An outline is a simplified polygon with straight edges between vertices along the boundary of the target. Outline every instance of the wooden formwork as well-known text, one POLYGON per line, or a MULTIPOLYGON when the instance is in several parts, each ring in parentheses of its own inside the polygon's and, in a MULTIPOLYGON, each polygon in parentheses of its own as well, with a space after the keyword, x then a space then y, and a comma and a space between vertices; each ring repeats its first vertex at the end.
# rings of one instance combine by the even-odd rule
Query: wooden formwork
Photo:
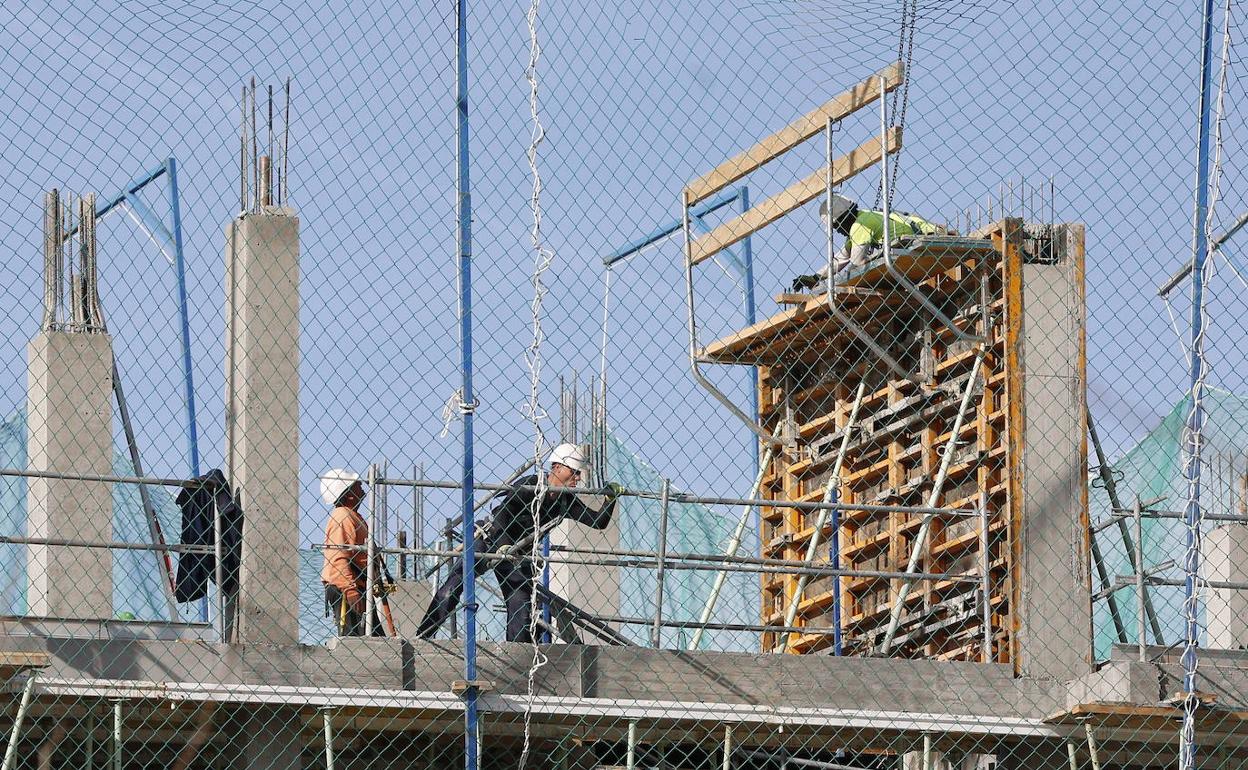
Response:
MULTIPOLYGON (((1024 325, 1025 263, 1064 263, 1082 313, 1082 226, 1029 226, 1010 218, 969 237, 920 238, 898 246, 895 265, 965 333, 984 337, 983 343, 961 338, 922 307, 881 264, 872 263, 839 283, 836 296, 842 318, 829 312, 826 294, 805 299, 783 297, 796 306, 700 350, 705 361, 758 365, 761 423, 790 441, 766 470, 760 495, 767 500, 823 501, 848 428, 838 494, 841 502, 985 511, 988 515, 934 514, 917 570, 949 576, 915 583, 907 597, 890 655, 1020 663, 1017 637, 1021 601, 1024 527, 1024 438, 1046 435, 1037 404, 1029 422, 1024 364, 1027 334, 1055 334, 1032 318, 1030 330, 1024 325), (903 380, 845 326, 847 316, 912 374, 903 380), (972 393, 956 442, 949 441, 969 381, 972 393), (991 629, 985 640, 982 577, 987 569, 991 629), (952 449, 944 488, 932 493, 946 448, 952 449), (864 392, 854 424, 849 424, 860 382, 864 392), (971 377, 977 357, 983 358, 976 378, 971 377)), ((821 629, 819 634, 764 634, 763 647, 798 653, 831 652, 836 588, 839 580, 844 654, 868 654, 878 649, 904 582, 896 577, 848 576, 811 579, 797 607, 795 625, 821 629)), ((841 510, 823 527, 813 561, 858 571, 904 572, 924 516, 918 513, 841 510)), ((762 509, 762 556, 789 560, 805 560, 819 514, 816 510, 775 507, 762 509)), ((761 616, 765 624, 782 625, 798 587, 799 575, 763 575, 761 616)), ((1075 360, 1037 362, 1037 369, 1072 377, 1082 404, 1083 349, 1080 317, 1075 360)), ((1049 507, 1086 521, 1086 501, 1080 513, 1064 502, 1049 507)), ((1087 467, 1085 449, 1075 457, 1065 467, 1087 467)), ((1033 505, 1036 522, 1053 516, 1033 505)))

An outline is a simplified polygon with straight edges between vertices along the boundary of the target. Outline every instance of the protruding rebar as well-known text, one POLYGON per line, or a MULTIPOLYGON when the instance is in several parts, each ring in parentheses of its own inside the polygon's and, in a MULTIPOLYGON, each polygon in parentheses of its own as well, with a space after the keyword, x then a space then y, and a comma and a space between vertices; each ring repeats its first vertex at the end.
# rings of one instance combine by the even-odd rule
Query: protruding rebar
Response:
POLYGON ((245 85, 241 89, 240 110, 240 153, 239 157, 240 165, 240 212, 246 212, 248 208, 248 196, 247 147, 247 122, 246 118, 247 102, 247 90, 245 85))
POLYGON ((54 188, 45 194, 44 229, 44 310, 41 328, 46 331, 52 331, 56 322, 57 296, 59 276, 59 265, 60 247, 58 238, 59 226, 59 191, 54 188))
POLYGON ((290 117, 291 78, 287 77, 285 85, 285 115, 283 123, 282 162, 282 167, 280 179, 279 203, 283 205, 287 204, 288 188, 288 178, 289 162, 288 157, 290 117))
POLYGON ((272 205, 272 175, 271 160, 269 156, 261 156, 259 160, 261 184, 260 191, 260 203, 261 209, 268 207, 272 205))
POLYGON ((258 206, 259 191, 261 187, 258 165, 258 146, 256 112, 256 85, 255 78, 251 77, 251 120, 250 125, 251 149, 252 188, 255 192, 253 196, 253 204, 258 206))

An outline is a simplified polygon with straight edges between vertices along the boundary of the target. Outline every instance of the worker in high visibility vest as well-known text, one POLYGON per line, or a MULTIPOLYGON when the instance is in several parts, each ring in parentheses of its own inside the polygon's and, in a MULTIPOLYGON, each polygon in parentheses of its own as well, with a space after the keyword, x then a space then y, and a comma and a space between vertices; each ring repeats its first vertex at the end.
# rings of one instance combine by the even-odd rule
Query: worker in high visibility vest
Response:
MULTIPOLYGON (((832 195, 832 229, 845 237, 844 245, 834 256, 833 266, 838 274, 851 267, 861 267, 882 248, 884 229, 884 217, 883 212, 863 208, 853 201, 841 195, 832 195)), ((944 234, 949 232, 946 227, 928 221, 916 215, 899 211, 889 211, 889 233, 890 239, 913 235, 925 235, 944 234)), ((795 291, 814 287, 827 278, 827 267, 816 274, 799 276, 792 284, 795 291)), ((826 232, 828 224, 828 204, 826 198, 820 206, 820 216, 826 232)))

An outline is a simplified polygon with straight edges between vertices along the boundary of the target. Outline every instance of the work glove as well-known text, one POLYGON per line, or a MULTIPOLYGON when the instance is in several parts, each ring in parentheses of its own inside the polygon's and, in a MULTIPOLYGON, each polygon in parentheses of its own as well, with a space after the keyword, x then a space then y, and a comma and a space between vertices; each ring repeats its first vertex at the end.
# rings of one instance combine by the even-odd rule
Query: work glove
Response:
POLYGON ((621 496, 625 491, 625 487, 615 482, 611 482, 606 485, 607 494, 606 495, 608 502, 613 502, 621 496))
POLYGON ((514 544, 504 544, 499 546, 494 549, 496 553, 505 556, 513 552, 514 548, 514 544))
POLYGON ((821 274, 808 274, 799 276, 793 280, 791 288, 795 292, 802 291, 816 287, 822 279, 821 274))

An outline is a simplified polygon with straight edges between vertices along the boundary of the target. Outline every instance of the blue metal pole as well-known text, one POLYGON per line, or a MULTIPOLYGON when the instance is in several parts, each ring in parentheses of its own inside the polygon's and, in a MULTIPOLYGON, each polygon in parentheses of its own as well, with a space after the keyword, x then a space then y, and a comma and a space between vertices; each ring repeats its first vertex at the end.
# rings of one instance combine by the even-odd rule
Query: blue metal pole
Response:
MULTIPOLYGON (((1200 114, 1193 236, 1191 335, 1189 375, 1191 405, 1187 423, 1187 460, 1185 470, 1189 491, 1184 518, 1187 529, 1185 565, 1185 644, 1182 658, 1184 670, 1183 692, 1188 696, 1196 691, 1196 677, 1198 637, 1198 620, 1195 606, 1197 573, 1200 565, 1200 528, 1203 516, 1200 502, 1202 437, 1204 414, 1202 403, 1204 361, 1204 315, 1203 311, 1204 267, 1209 253, 1206 227, 1210 165, 1212 42, 1214 0, 1204 0, 1200 86, 1200 114)), ((1185 703, 1184 738, 1181 742, 1180 766, 1186 768, 1195 768, 1194 715, 1185 703)))
POLYGON ((181 326, 182 360, 184 375, 188 449, 190 458, 190 469, 192 477, 199 477, 200 469, 192 362, 188 299, 178 185, 176 160, 171 156, 167 161, 167 171, 169 179, 169 193, 173 231, 174 256, 181 326))
MULTIPOLYGON (((745 309, 747 326, 751 326, 757 321, 756 314, 755 288, 752 243, 752 236, 746 236, 742 242, 742 256, 745 269, 745 309)), ((758 382, 758 366, 751 366, 751 399, 752 413, 756 421, 759 417, 758 382)), ((750 209, 749 191, 748 186, 741 186, 738 192, 742 214, 750 209)), ((752 467, 757 469, 760 459, 760 444, 755 438, 752 442, 754 450, 753 455, 754 462, 752 467)))
MULTIPOLYGON (((671 223, 657 228, 647 235, 628 243, 602 258, 604 266, 609 267, 648 246, 680 231, 683 226, 683 220, 676 220, 671 223)), ((738 198, 740 190, 720 192, 714 197, 689 210, 690 216, 696 219, 729 205, 738 198)))
POLYGON ((475 405, 472 378, 471 260, 472 252, 468 99, 467 0, 457 0, 457 20, 456 31, 457 63, 456 86, 459 300, 463 413, 464 417, 461 502, 464 574, 465 622, 464 626, 465 714, 465 770, 479 770, 478 701, 476 649, 477 615, 474 528, 473 514, 474 486, 473 413, 475 405))

